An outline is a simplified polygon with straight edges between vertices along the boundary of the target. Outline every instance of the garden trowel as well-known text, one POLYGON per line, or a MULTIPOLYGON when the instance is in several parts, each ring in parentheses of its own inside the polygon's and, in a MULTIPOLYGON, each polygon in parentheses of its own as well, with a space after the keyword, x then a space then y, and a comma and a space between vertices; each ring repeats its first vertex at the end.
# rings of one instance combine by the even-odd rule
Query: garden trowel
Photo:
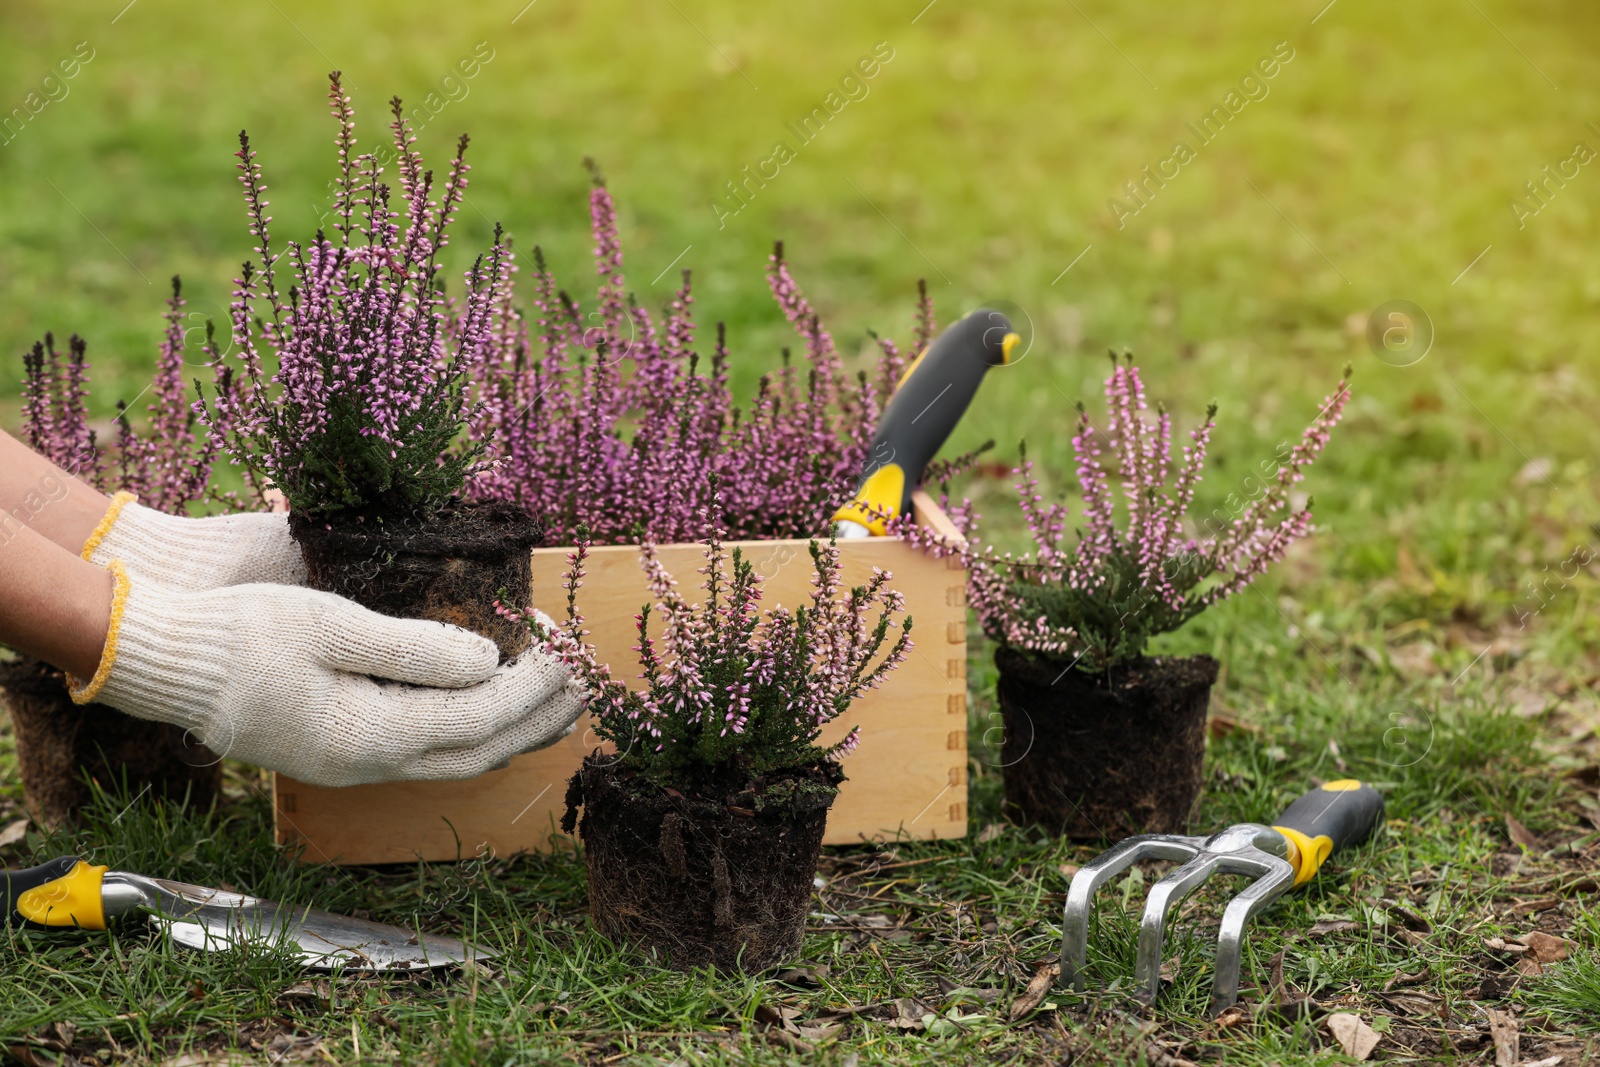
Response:
POLYGON ((1301 796, 1282 813, 1273 826, 1249 823, 1235 824, 1207 837, 1149 833, 1127 838, 1078 870, 1071 880, 1064 912, 1059 981, 1081 991, 1084 987, 1088 927, 1096 889, 1135 862, 1154 859, 1187 861, 1151 887, 1141 920, 1134 979, 1136 994, 1150 1004, 1159 992, 1166 917, 1187 895, 1216 873, 1247 875, 1255 880, 1230 900, 1223 911, 1217 945, 1211 1011, 1216 1015, 1237 1001, 1243 934, 1249 920, 1287 890, 1310 880, 1333 852, 1366 839, 1384 818, 1384 797, 1370 785, 1348 779, 1328 782, 1301 796))
POLYGON ((996 310, 981 307, 952 325, 922 350, 903 373, 879 421, 855 498, 834 515, 835 535, 840 538, 883 536, 887 520, 904 514, 923 472, 960 420, 990 367, 1009 363, 1021 338, 1007 316, 996 310))
POLYGON ((300 907, 285 907, 255 897, 93 866, 75 857, 62 857, 30 869, 0 872, 8 925, 30 928, 74 928, 105 930, 109 919, 139 910, 164 926, 178 944, 207 951, 223 951, 247 945, 283 948, 298 957, 306 967, 317 970, 374 971, 424 969, 494 957, 496 953, 449 938, 300 907))

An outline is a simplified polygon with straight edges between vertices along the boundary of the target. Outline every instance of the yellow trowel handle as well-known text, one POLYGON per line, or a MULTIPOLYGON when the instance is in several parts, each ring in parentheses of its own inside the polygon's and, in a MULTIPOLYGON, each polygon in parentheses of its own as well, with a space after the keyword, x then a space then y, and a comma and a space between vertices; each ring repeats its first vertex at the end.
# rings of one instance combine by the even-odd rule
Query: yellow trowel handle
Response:
POLYGON ((855 498, 834 515, 837 536, 883 536, 887 518, 898 517, 908 509, 911 495, 927 466, 948 438, 975 395, 989 367, 1007 364, 1019 339, 1006 315, 987 308, 974 311, 949 327, 916 357, 902 376, 880 420, 855 498))
POLYGON ((1295 886, 1308 881, 1332 853, 1346 846, 1357 844, 1366 839, 1384 818, 1385 805, 1382 795, 1372 786, 1353 778, 1328 782, 1304 794, 1288 807, 1273 825, 1292 844, 1291 861, 1296 868, 1295 886))
POLYGON ((3 890, 8 925, 16 927, 74 927, 99 930, 107 928, 101 889, 102 880, 107 867, 91 865, 77 858, 68 856, 55 859, 33 868, 0 872, 0 886, 3 890))

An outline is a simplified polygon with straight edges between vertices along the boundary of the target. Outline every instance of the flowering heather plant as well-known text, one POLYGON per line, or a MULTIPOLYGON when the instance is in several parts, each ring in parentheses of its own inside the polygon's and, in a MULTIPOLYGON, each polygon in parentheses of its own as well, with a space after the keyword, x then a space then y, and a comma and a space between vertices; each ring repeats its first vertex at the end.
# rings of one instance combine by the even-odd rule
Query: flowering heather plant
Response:
MULTIPOLYGON (((114 445, 105 447, 87 421, 88 366, 85 341, 74 334, 65 353, 59 352, 50 334, 24 355, 24 436, 35 451, 104 492, 126 489, 137 493, 144 505, 173 514, 184 515, 191 505, 206 499, 217 450, 214 440, 195 434, 195 414, 187 393, 184 352, 183 302, 179 278, 173 277, 155 375, 147 391, 152 395, 146 426, 136 429, 124 403, 118 402, 118 429, 114 445)), ((204 347, 208 358, 216 358, 216 348, 209 337, 204 347)))
MULTIPOLYGON (((779 244, 771 258, 767 280, 778 304, 803 339, 804 358, 766 376, 746 406, 737 406, 729 387, 729 354, 720 324, 708 360, 697 351, 690 272, 659 321, 627 296, 614 202, 598 174, 590 196, 598 289, 594 308, 586 311, 558 286, 536 248, 531 324, 506 298, 489 315, 495 357, 473 365, 480 408, 469 433, 486 446, 494 466, 470 482, 469 497, 513 501, 544 523, 548 545, 571 545, 580 526, 594 543, 688 541, 699 536, 714 482, 722 487, 724 534, 736 540, 815 536, 827 529, 834 511, 856 488, 879 413, 905 363, 899 347, 884 338, 874 375, 848 376, 834 341, 794 281, 779 244)), ((923 291, 916 340, 918 348, 932 336, 932 310, 923 291)))
POLYGON ((231 324, 241 366, 221 374, 208 418, 232 455, 281 490, 294 509, 317 516, 349 509, 432 513, 445 505, 480 466, 481 443, 463 442, 460 435, 471 413, 465 387, 469 371, 484 360, 490 345, 490 309, 503 299, 511 255, 497 226, 493 243, 467 273, 465 299, 459 307, 446 302, 438 257, 467 184, 464 135, 437 198, 434 171, 424 171, 398 97, 391 100, 391 127, 405 212, 392 211, 383 166, 372 152, 356 156, 353 109, 334 71, 328 96, 340 129, 336 139, 339 170, 332 203, 334 238, 319 230, 311 243, 272 244, 261 170, 246 134, 241 131, 238 167, 259 264, 247 261, 235 285, 231 324), (276 370, 268 379, 262 354, 275 356, 276 370), (284 291, 281 262, 293 273, 293 283, 284 291))
POLYGON ((1289 504, 1289 492, 1322 451, 1347 402, 1349 369, 1295 446, 1278 463, 1275 477, 1231 518, 1193 523, 1189 515, 1214 423, 1215 404, 1185 446, 1174 478, 1170 415, 1162 408, 1154 421, 1147 419, 1144 387, 1137 367, 1113 361, 1113 372, 1104 385, 1109 417, 1101 432, 1080 404, 1074 443, 1085 524, 1074 547, 1063 545, 1068 511, 1060 502, 1044 508, 1032 462, 1024 455, 1017 469, 1021 511, 1036 547, 1020 558, 982 543, 976 535, 979 517, 968 501, 948 509, 967 544, 953 547, 927 532, 903 523, 901 533, 940 554, 961 554, 968 569, 968 598, 987 634, 1004 646, 1100 670, 1141 656, 1151 636, 1176 629, 1201 612, 1249 585, 1312 528, 1310 501, 1298 511, 1289 504), (1108 446, 1115 455, 1123 505, 1121 525, 1102 458, 1108 446))
POLYGON ((810 601, 792 611, 782 605, 761 612, 761 578, 736 546, 729 557, 723 546, 715 496, 701 518, 707 532, 702 601, 691 604, 662 564, 652 543, 642 545, 641 557, 653 602, 636 615, 643 689, 631 689, 598 660, 576 605, 591 541, 581 532, 563 584, 568 594, 568 619, 563 627, 548 625, 535 616, 527 621, 537 641, 562 659, 589 691, 596 733, 618 746, 622 761, 665 785, 693 789, 724 784, 737 789, 756 776, 800 768, 845 755, 857 746, 860 731, 853 728, 842 742, 826 748, 814 744, 823 726, 845 713, 856 699, 876 686, 909 654, 912 619, 904 615, 903 595, 887 587, 893 575, 876 568, 866 584, 843 590, 838 545, 810 542, 814 571, 810 601), (652 613, 661 615, 661 636, 650 633, 652 613))

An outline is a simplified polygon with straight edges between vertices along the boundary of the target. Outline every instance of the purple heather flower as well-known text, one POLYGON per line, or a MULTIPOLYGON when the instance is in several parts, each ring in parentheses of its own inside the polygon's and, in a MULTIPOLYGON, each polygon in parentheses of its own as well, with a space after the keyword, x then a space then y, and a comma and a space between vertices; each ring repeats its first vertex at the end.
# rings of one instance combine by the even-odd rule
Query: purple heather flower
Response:
MULTIPOLYGON (((179 279, 175 277, 164 317, 165 327, 152 382, 146 391, 152 398, 146 409, 148 417, 137 423, 121 403, 115 443, 108 448, 88 426, 86 405, 89 380, 85 341, 74 334, 64 359, 49 334, 24 356, 24 435, 32 449, 104 492, 126 489, 137 493, 144 505, 180 516, 211 494, 210 479, 217 452, 215 441, 197 438, 186 378, 184 312, 179 279)), ((202 348, 208 359, 217 359, 216 345, 208 336, 202 348)), ((237 503, 226 497, 217 497, 227 504, 237 503)))
MULTIPOLYGON (((686 270, 661 323, 627 298, 615 205, 598 175, 590 199, 598 293, 591 313, 558 287, 537 249, 532 321, 524 321, 505 297, 489 310, 488 351, 473 369, 476 410, 468 436, 484 445, 489 464, 466 488, 469 498, 513 501, 541 520, 549 546, 571 544, 580 525, 595 543, 688 541, 700 535, 713 481, 722 486, 724 536, 740 540, 817 536, 829 527, 833 513, 855 490, 879 412, 904 366, 898 345, 883 339, 876 372, 854 382, 777 249, 768 277, 776 301, 804 339, 805 365, 789 362, 763 379, 755 396, 740 406, 730 390, 726 333, 719 324, 709 360, 697 352, 691 276, 686 270)), ((917 330, 932 330, 932 311, 924 286, 917 330)))

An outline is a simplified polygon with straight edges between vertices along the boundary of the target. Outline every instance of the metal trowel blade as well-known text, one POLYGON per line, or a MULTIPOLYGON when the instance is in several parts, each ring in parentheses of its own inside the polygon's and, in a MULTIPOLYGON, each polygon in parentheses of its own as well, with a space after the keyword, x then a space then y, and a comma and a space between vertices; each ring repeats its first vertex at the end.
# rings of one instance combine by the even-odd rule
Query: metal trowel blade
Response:
POLYGON ((145 908, 181 945, 207 951, 221 951, 247 945, 279 947, 297 956, 304 966, 316 970, 390 971, 433 968, 492 958, 498 953, 455 939, 298 906, 283 906, 255 897, 165 880, 123 875, 131 881, 136 877, 145 898, 145 908))

